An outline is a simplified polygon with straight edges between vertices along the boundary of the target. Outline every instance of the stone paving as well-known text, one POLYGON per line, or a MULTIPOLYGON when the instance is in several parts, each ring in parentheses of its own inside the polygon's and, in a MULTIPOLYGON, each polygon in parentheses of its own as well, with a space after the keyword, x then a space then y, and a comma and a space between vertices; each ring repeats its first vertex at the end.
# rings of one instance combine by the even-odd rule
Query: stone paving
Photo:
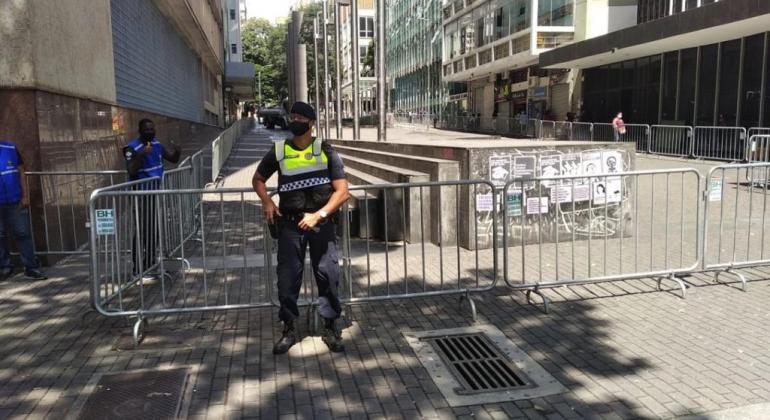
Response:
MULTIPOLYGON (((468 309, 453 295, 347 306, 344 321, 345 354, 331 354, 303 321, 303 340, 285 356, 272 356, 272 343, 281 334, 275 308, 151 318, 144 344, 135 349, 121 344, 132 325, 121 318, 106 318, 88 310, 88 262, 72 258, 46 270, 51 280, 31 283, 16 277, 0 283, 0 418, 55 418, 75 414, 95 377, 102 373, 166 367, 190 367, 191 376, 180 416, 215 419, 256 418, 547 418, 667 418, 705 413, 701 418, 716 418, 719 410, 741 409, 733 418, 770 416, 763 403, 770 403, 770 270, 761 267, 741 270, 749 279, 748 292, 740 291, 737 283, 715 284, 712 272, 687 277, 687 299, 681 299, 671 284, 658 291, 654 279, 645 279, 547 290, 552 302, 550 315, 526 303, 523 294, 502 287, 474 295, 479 313, 478 323, 494 324, 569 390, 565 393, 545 398, 451 408, 407 343, 402 333, 472 325, 468 309)), ((258 129, 238 142, 221 187, 249 186, 257 158, 277 133, 258 129)), ((694 167, 704 174, 713 163, 638 157, 638 169, 694 167)), ((395 247, 387 264, 380 248, 373 254, 376 278, 381 280, 385 268, 399 274, 403 249, 395 247)), ((232 277, 233 297, 252 289, 264 267, 246 262, 244 272, 250 283, 232 277)), ((408 249, 411 267, 420 267, 419 252, 408 249)), ((206 232, 217 232, 219 215, 214 213, 206 232)), ((756 249, 756 227, 743 249, 756 249)), ((434 279, 437 267, 433 249, 428 272, 434 279)), ((449 259, 443 267, 451 274, 457 261, 449 259)), ((255 245, 248 248, 258 254, 259 238, 247 236, 255 245)), ((748 202, 744 193, 736 208, 745 209, 748 202)), ((752 203, 765 195, 752 192, 752 203)), ((249 223, 259 224, 259 216, 250 216, 249 223)), ((187 280, 198 284, 199 272, 187 280)), ((463 266, 473 260, 462 255, 463 266)), ((352 265, 362 273, 359 260, 352 265)))

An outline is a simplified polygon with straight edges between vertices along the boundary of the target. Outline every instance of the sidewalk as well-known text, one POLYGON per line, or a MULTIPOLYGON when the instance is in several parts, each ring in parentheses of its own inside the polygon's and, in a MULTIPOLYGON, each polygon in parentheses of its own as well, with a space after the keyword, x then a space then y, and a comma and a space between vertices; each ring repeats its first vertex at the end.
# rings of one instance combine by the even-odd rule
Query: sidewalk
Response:
MULTIPOLYGON (((561 288, 548 292, 553 302, 549 316, 526 303, 523 295, 502 287, 475 296, 480 324, 493 324, 567 388, 568 392, 550 397, 451 408, 407 342, 402 333, 472 325, 466 307, 458 306, 457 297, 440 297, 350 306, 343 335, 348 351, 342 355, 330 354, 319 337, 306 337, 285 356, 272 356, 271 347, 281 333, 276 309, 270 309, 151 319, 145 342, 136 350, 123 345, 132 324, 88 311, 88 261, 72 259, 46 270, 50 280, 33 283, 15 279, 0 283, 0 418, 62 418, 77 411, 96 379, 107 372, 189 366, 191 374, 181 416, 200 419, 273 418, 549 418, 670 418, 728 409, 737 410, 695 418, 740 418, 770 416, 766 403, 770 400, 770 268, 743 270, 750 280, 747 293, 741 292, 735 284, 713 284, 713 275, 701 274, 685 279, 690 288, 684 301, 672 290, 657 291, 654 280, 629 281, 610 284, 561 288)), ((257 160, 270 146, 271 138, 283 133, 260 128, 239 140, 226 167, 222 187, 249 187, 257 160)), ((638 158, 639 167, 692 166, 688 162, 638 158)), ((418 133, 402 132, 418 141, 418 133)))

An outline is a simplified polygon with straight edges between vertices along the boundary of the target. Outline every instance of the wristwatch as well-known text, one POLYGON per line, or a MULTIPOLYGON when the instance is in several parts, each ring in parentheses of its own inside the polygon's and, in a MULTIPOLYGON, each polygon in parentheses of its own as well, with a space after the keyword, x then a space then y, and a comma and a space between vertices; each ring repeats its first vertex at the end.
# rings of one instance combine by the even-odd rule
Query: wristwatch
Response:
POLYGON ((319 210, 319 212, 318 212, 321 218, 322 219, 326 219, 328 217, 328 213, 327 212, 323 210, 319 210))

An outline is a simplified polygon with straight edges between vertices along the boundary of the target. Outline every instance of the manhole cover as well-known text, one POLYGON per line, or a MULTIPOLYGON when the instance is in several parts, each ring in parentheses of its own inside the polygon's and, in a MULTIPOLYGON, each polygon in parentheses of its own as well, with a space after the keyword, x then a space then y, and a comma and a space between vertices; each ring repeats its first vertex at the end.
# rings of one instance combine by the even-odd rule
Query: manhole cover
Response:
POLYGON ((188 374, 187 369, 173 369, 169 370, 125 372, 102 376, 93 392, 88 398, 78 418, 83 420, 90 419, 134 419, 151 420, 172 419, 176 417, 179 409, 186 380, 188 374))
POLYGON ((424 340, 431 344, 462 386, 456 393, 469 393, 495 391, 526 387, 527 383, 496 347, 483 333, 474 333, 428 338, 424 340))
POLYGON ((478 325, 470 327, 403 333, 406 339, 450 406, 473 405, 536 398, 562 393, 568 391, 560 383, 493 325, 478 325))

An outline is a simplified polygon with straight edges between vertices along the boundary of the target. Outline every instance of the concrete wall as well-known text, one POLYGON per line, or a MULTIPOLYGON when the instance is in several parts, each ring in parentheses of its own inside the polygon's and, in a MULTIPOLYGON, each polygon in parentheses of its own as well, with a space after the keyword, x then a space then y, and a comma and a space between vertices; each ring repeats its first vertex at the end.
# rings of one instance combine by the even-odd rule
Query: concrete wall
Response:
POLYGON ((35 0, 6 0, 0 9, 0 87, 23 88, 34 88, 83 97, 109 103, 115 103, 115 92, 110 14, 110 2, 106 0, 79 0, 57 1, 35 0))

